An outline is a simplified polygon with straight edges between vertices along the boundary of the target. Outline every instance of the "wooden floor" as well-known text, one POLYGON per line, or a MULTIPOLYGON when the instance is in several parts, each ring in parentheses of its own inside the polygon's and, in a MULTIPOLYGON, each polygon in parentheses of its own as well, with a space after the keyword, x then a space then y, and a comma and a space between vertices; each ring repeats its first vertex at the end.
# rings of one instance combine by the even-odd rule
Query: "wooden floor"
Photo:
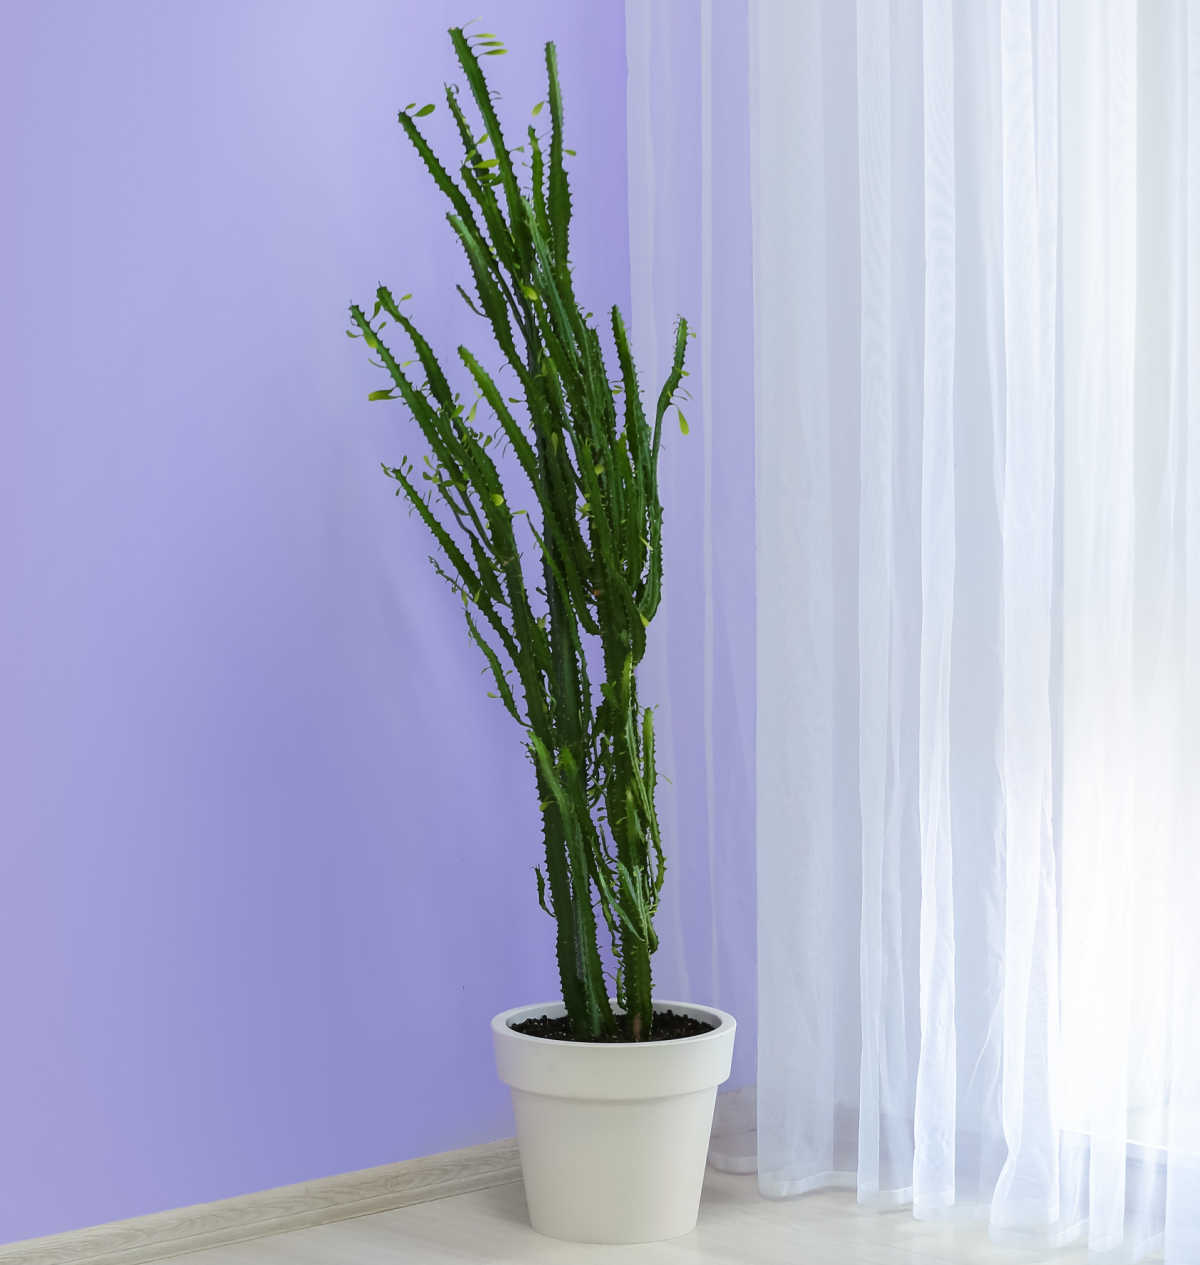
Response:
POLYGON ((917 1222, 908 1211, 873 1212, 859 1209, 851 1192, 822 1192, 781 1201, 760 1198, 753 1178, 709 1172, 698 1229, 683 1238, 657 1244, 617 1247, 566 1244, 537 1235, 528 1227, 521 1185, 513 1183, 354 1219, 191 1254, 178 1260, 189 1265, 435 1265, 453 1262, 541 1262, 559 1264, 618 1261, 651 1265, 715 1261, 735 1265, 842 1265, 848 1261, 879 1265, 982 1265, 988 1261, 1010 1265, 1083 1265, 1087 1254, 1080 1249, 1050 1253, 994 1246, 981 1229, 942 1222, 917 1222))

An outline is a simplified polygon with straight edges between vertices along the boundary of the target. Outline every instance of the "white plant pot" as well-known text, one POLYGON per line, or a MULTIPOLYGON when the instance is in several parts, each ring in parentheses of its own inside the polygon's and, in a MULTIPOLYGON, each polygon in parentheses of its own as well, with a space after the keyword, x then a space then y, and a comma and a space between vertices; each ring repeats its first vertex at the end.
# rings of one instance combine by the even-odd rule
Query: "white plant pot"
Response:
POLYGON ((499 1078, 510 1086, 529 1214, 534 1229, 553 1238, 589 1243, 632 1243, 656 1241, 685 1234, 696 1225, 717 1087, 729 1077, 736 1022, 731 1016, 714 1008, 655 1000, 655 1011, 670 1009, 715 1024, 711 1032, 677 1040, 637 1043, 574 1043, 523 1035, 509 1025, 532 1017, 564 1015, 562 1002, 520 1007, 498 1015, 491 1021, 499 1078))

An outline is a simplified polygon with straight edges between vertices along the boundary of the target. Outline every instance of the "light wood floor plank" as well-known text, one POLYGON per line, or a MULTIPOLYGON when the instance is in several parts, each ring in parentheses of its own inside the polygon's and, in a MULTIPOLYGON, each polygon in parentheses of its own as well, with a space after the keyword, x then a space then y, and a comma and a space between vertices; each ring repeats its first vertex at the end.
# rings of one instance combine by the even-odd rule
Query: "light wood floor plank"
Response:
POLYGON ((515 1183, 189 1255, 187 1265, 423 1265, 463 1265, 480 1262, 527 1262, 531 1265, 600 1265, 618 1260, 629 1265, 1019 1265, 1083 1265, 1087 1254, 1078 1248, 1066 1252, 995 1246, 980 1227, 962 1223, 915 1221, 907 1211, 881 1213, 859 1209, 852 1192, 820 1192, 780 1202, 759 1197, 753 1178, 709 1173, 700 1224, 691 1235, 664 1243, 619 1248, 561 1243, 535 1234, 527 1224, 522 1187, 515 1183))

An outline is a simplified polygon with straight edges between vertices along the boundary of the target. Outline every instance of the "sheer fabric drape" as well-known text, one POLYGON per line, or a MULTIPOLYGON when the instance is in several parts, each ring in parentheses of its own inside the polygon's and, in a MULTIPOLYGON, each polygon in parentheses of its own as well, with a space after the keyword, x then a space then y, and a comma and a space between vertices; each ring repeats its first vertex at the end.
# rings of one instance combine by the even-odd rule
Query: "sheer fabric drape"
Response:
MULTIPOLYGON (((747 6, 629 2, 631 227, 643 316, 668 297, 660 279, 699 278, 705 386, 691 440, 748 443, 753 380, 758 963, 757 1154, 760 1187, 771 1196, 845 1183, 867 1204, 911 1203, 918 1217, 973 1210, 999 1234, 1085 1241, 1095 1253, 1200 1261, 1200 83, 1200 9, 1181 0, 753 1, 747 6), (746 189, 746 216, 715 224, 746 189)), ((693 479, 683 493, 704 508, 710 540, 745 540, 745 526, 693 479)), ((698 569, 732 628, 721 575, 698 569)))
MULTIPOLYGON (((642 694, 657 706, 658 799, 670 874, 658 920, 661 947, 654 961, 657 996, 706 1000, 735 1014, 739 1024, 730 1089, 753 1087, 756 1026, 754 788, 754 571, 753 322, 748 160, 746 145, 747 16, 743 6, 672 1, 627 7, 631 332, 645 390, 656 390, 668 367, 674 321, 684 313, 697 337, 689 344, 683 434, 674 410, 666 421, 661 462, 665 561, 663 605, 650 628, 642 694), (706 72, 723 50, 738 47, 743 55, 719 76, 706 72), (734 425, 714 425, 713 418, 737 418, 734 425)), ((726 1095, 720 1108, 729 1161, 736 1167, 753 1166, 753 1137, 741 1113, 753 1097, 726 1095)))

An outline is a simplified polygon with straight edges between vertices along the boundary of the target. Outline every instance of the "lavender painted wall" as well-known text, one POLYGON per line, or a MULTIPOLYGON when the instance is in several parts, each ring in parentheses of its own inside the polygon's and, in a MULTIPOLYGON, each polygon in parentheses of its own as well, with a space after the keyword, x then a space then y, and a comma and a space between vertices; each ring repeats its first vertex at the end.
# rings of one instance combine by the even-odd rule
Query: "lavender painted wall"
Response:
POLYGON ((449 292, 463 268, 434 197, 393 122, 399 104, 433 98, 451 69, 444 27, 476 12, 513 50, 492 63, 507 115, 520 124, 540 94, 540 42, 559 41, 576 163, 578 275, 585 296, 627 303, 622 5, 614 0, 474 0, 466 7, 427 0, 208 0, 203 4, 37 0, 0 14, 0 284, 9 310, 0 342, 0 575, 5 607, 0 652, 0 1241, 19 1239, 474 1143, 510 1132, 508 1102, 493 1078, 485 1019, 503 1005, 555 993, 549 920, 530 915, 537 829, 528 773, 509 721, 488 698, 455 605, 425 564, 426 546, 376 467, 404 451, 401 411, 363 399, 375 380, 358 344, 343 338, 344 306, 385 279, 406 292, 440 344, 481 334, 449 292))

